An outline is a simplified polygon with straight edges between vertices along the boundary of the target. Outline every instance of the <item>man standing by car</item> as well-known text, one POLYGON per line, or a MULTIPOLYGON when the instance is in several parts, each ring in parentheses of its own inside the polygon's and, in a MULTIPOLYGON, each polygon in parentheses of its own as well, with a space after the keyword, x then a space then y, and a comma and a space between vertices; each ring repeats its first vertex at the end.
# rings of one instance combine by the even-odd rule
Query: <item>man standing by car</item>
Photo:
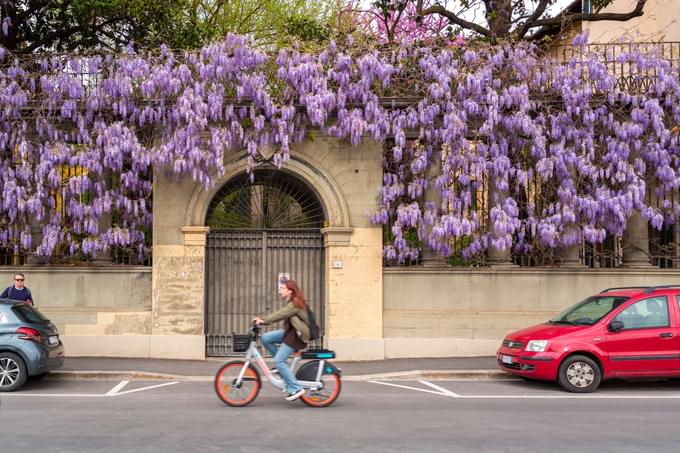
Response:
POLYGON ((8 299, 24 301, 29 302, 33 305, 33 301, 32 297, 31 292, 28 288, 24 286, 24 282, 25 278, 23 273, 18 273, 14 275, 14 284, 6 288, 0 295, 0 299, 8 299))

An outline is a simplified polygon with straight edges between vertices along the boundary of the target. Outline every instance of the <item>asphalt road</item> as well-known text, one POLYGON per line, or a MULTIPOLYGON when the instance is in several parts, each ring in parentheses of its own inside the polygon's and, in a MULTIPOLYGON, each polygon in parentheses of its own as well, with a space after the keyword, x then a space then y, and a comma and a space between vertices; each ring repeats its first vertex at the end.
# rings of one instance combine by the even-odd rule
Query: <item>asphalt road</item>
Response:
POLYGON ((354 451, 369 452, 534 451, 538 452, 585 451, 614 452, 679 451, 680 385, 677 381, 622 383, 607 383, 594 395, 575 395, 562 392, 555 385, 520 381, 418 381, 345 382, 341 396, 334 406, 322 409, 308 408, 299 402, 288 403, 274 387, 264 387, 254 404, 245 408, 231 408, 220 402, 214 394, 210 382, 150 382, 47 381, 30 383, 20 393, 0 394, 0 451, 83 452, 163 451, 296 452, 354 451))

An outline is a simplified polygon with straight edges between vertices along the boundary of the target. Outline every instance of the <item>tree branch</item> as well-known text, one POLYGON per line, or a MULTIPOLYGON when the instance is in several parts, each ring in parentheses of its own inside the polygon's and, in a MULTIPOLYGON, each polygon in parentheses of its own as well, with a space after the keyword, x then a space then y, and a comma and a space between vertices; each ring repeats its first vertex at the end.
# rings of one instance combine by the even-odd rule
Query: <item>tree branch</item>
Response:
POLYGON ((29 6, 26 10, 19 13, 15 19, 15 23, 21 23, 25 22, 28 18, 33 15, 40 10, 42 10, 49 7, 53 0, 47 0, 44 2, 40 2, 36 1, 33 6, 29 6))
POLYGON ((252 11, 248 12, 244 18, 243 15, 243 9, 241 13, 242 20, 241 18, 241 22, 238 27, 239 32, 245 24, 257 13, 259 12, 259 10, 263 8, 263 4, 258 4, 252 11))
MULTIPOLYGON (((103 36, 107 37, 116 43, 123 46, 129 43, 130 42, 126 40, 119 37, 112 33, 110 33, 102 29, 98 30, 103 36)), ((108 46, 109 48, 114 49, 116 48, 114 47, 108 46)))
MULTIPOLYGON (((22 54, 31 52, 44 45, 47 45, 53 42, 57 39, 83 30, 83 26, 79 25, 78 26, 74 26, 64 30, 56 30, 46 35, 36 42, 34 42, 29 46, 21 49, 17 49, 16 52, 22 54)), ((119 22, 122 18, 115 17, 107 20, 96 26, 92 30, 94 35, 101 33, 114 40, 114 38, 105 33, 104 32, 104 28, 109 25, 119 22)), ((126 44, 127 43, 116 38, 115 40, 122 44, 126 44)), ((77 41, 73 43, 76 48, 79 42, 77 41)))
POLYGON ((224 0, 216 1, 213 10, 209 13, 209 17, 207 21, 209 24, 214 25, 214 22, 217 15, 219 13, 225 2, 224 0))
POLYGON ((29 53, 35 50, 44 45, 48 44, 52 42, 57 38, 70 35, 82 29, 80 26, 76 26, 67 29, 59 30, 53 32, 46 35, 41 39, 24 48, 18 49, 15 52, 20 54, 29 53))
POLYGON ((539 4, 534 12, 519 28, 517 32, 518 37, 521 38, 527 33, 529 29, 533 27, 536 20, 540 18, 540 17, 545 11, 549 0, 541 0, 539 4))
POLYGON ((424 16, 432 14, 438 14, 447 18, 452 23, 467 29, 475 31, 484 36, 488 36, 491 34, 490 30, 472 22, 470 22, 460 18, 452 12, 447 10, 442 5, 433 5, 424 10, 422 8, 423 0, 417 0, 417 16, 421 18, 424 16))
POLYGON ((579 20, 584 21, 603 21, 607 20, 614 21, 626 21, 636 17, 640 17, 644 14, 643 9, 647 0, 637 0, 636 6, 630 13, 588 13, 590 14, 581 13, 571 14, 566 12, 558 16, 552 18, 535 21, 531 27, 557 25, 562 24, 564 20, 575 21, 579 20))
POLYGON ((391 44, 394 40, 394 36, 396 32, 396 30, 399 24, 400 19, 402 15, 405 10, 405 8, 398 12, 398 14, 394 18, 391 31, 389 25, 387 21, 387 16, 385 19, 385 23, 387 28, 388 34, 388 40, 391 44))

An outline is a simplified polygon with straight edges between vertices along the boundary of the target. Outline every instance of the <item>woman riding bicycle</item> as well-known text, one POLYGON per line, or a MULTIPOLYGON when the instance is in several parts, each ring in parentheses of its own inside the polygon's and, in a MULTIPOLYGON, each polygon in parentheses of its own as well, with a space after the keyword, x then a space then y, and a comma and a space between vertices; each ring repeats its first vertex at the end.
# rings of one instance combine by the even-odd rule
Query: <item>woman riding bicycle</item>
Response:
POLYGON ((285 383, 288 394, 285 400, 294 401, 306 393, 300 385, 287 364, 287 360, 293 352, 306 348, 310 335, 307 314, 307 305, 301 290, 293 280, 287 280, 280 283, 278 293, 287 303, 283 308, 263 318, 255 317, 254 322, 258 325, 268 325, 285 319, 284 329, 269 332, 262 335, 262 342, 264 346, 272 355, 279 374, 285 383))

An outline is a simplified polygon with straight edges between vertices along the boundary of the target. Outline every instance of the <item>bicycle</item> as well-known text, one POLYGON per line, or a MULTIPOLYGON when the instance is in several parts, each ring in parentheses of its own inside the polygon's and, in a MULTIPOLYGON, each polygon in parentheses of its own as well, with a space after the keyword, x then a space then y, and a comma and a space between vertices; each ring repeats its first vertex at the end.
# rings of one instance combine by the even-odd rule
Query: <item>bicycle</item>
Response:
MULTIPOLYGON (((262 384, 261 369, 268 383, 285 392, 285 384, 282 378, 275 376, 266 364, 263 357, 259 351, 257 343, 261 329, 253 323, 247 336, 248 346, 245 350, 245 360, 234 360, 223 365, 218 371, 215 377, 214 386, 217 395, 225 404, 235 407, 247 406, 255 400, 259 394, 262 384)), ((324 349, 312 349, 301 352, 295 352, 290 366, 300 384, 306 391, 305 395, 300 397, 303 403, 312 407, 326 407, 331 405, 338 397, 341 391, 341 370, 328 360, 335 357, 335 352, 324 349), (295 371, 301 360, 309 360, 303 364, 295 371)))

